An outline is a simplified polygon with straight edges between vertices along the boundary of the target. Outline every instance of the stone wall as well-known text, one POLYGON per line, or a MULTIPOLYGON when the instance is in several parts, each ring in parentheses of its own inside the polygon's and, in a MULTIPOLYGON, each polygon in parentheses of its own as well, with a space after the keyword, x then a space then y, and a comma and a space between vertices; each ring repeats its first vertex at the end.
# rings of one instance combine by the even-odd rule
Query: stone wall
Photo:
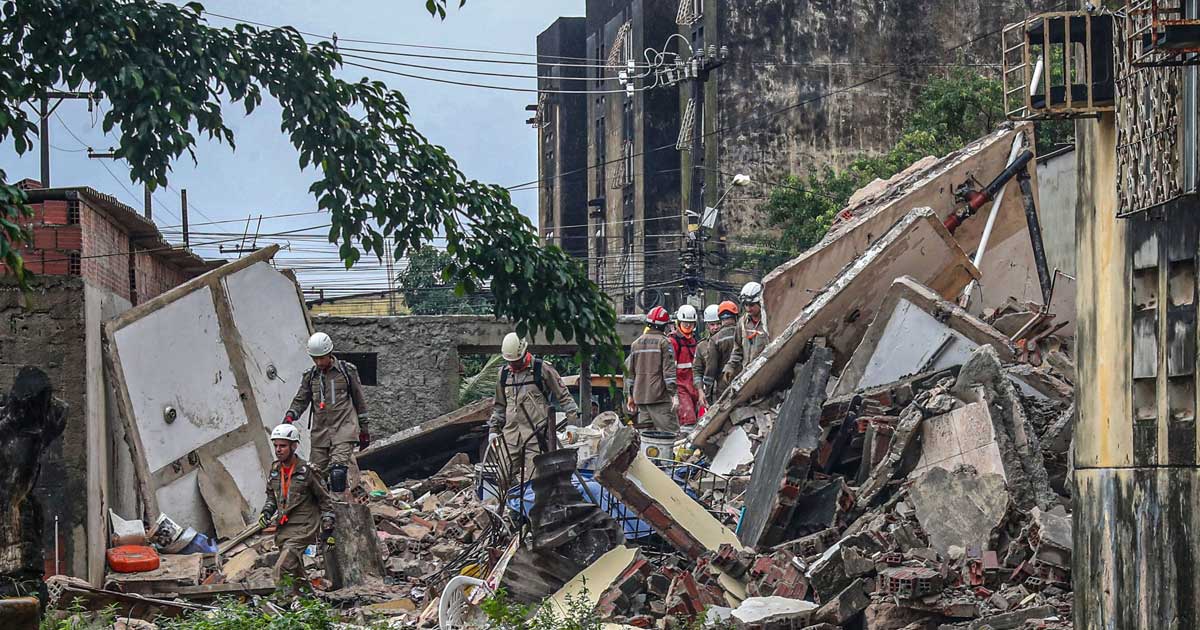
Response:
MULTIPOLYGON (((376 353, 377 386, 364 386, 371 420, 371 433, 377 438, 420 424, 457 408, 455 400, 461 376, 460 355, 497 353, 503 336, 513 329, 509 323, 485 316, 450 315, 446 316, 361 317, 318 316, 313 318, 314 329, 330 334, 334 341, 336 353, 376 353)), ((626 346, 642 332, 643 324, 638 317, 622 317, 617 332, 626 346)), ((531 349, 535 353, 563 354, 575 352, 573 344, 537 339, 531 349)))
POLYGON ((1005 24, 1058 3, 1047 0, 924 0, 920 2, 879 2, 872 0, 802 0, 787 2, 755 0, 708 1, 719 6, 719 45, 729 46, 729 60, 713 75, 717 88, 717 149, 722 190, 734 173, 747 173, 756 183, 733 191, 724 203, 721 221, 734 238, 754 238, 770 228, 761 209, 772 188, 789 174, 805 176, 814 169, 841 168, 860 153, 879 153, 890 148, 903 130, 916 97, 930 77, 947 75, 955 64, 971 64, 969 69, 998 78, 1000 53, 999 31, 1005 24))

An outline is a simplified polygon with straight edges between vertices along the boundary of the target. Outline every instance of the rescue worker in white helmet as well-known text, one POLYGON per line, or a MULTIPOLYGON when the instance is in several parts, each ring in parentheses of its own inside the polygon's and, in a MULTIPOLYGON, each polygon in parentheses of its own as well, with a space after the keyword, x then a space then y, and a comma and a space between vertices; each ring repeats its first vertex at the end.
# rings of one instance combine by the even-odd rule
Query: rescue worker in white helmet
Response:
POLYGON ((710 304, 705 309, 703 315, 703 321, 705 325, 706 331, 698 344, 692 370, 694 377, 694 383, 699 395, 699 404, 702 409, 708 407, 711 396, 713 382, 705 376, 706 366, 709 359, 708 355, 712 345, 711 340, 721 328, 717 304, 710 304))
POLYGON ((665 330, 672 318, 662 306, 655 306, 646 315, 647 331, 632 344, 626 363, 625 395, 629 411, 636 414, 638 426, 652 425, 655 430, 674 434, 678 432, 678 419, 675 413, 678 407, 676 362, 672 345, 665 335, 665 330))
POLYGON ((700 399, 699 388, 695 385, 694 366, 699 341, 696 329, 697 321, 697 311, 692 305, 684 304, 678 310, 675 317, 675 327, 667 336, 672 346, 676 364, 678 406, 676 415, 680 426, 690 426, 697 423, 700 399))
POLYGON ((492 414, 489 421, 489 444, 502 437, 508 453, 509 478, 514 484, 529 478, 533 471, 533 459, 536 455, 555 449, 557 433, 554 413, 550 405, 553 399, 565 415, 567 424, 578 424, 578 407, 556 369, 549 363, 528 352, 528 342, 514 332, 507 335, 502 342, 501 354, 506 364, 500 368, 492 414))
POLYGON ((317 539, 319 535, 326 548, 335 545, 334 531, 335 519, 330 496, 319 479, 320 473, 298 456, 300 433, 294 425, 285 423, 275 427, 270 436, 274 457, 266 486, 266 500, 258 522, 262 528, 276 524, 275 543, 280 554, 273 568, 273 577, 278 587, 284 574, 293 577, 293 592, 305 581, 305 571, 302 557, 305 549, 317 539))
POLYGON ((752 281, 745 284, 740 293, 739 299, 743 308, 743 312, 738 322, 738 334, 742 365, 746 365, 759 356, 768 343, 769 339, 765 313, 762 308, 762 294, 763 288, 760 283, 752 281))
POLYGON ((328 477, 328 488, 339 495, 347 490, 350 463, 355 445, 361 450, 368 447, 370 439, 365 398, 357 369, 354 364, 336 358, 332 339, 326 333, 318 332, 311 336, 308 343, 308 352, 315 364, 301 376, 298 391, 285 415, 284 423, 290 424, 299 419, 306 409, 310 409, 311 467, 328 477))

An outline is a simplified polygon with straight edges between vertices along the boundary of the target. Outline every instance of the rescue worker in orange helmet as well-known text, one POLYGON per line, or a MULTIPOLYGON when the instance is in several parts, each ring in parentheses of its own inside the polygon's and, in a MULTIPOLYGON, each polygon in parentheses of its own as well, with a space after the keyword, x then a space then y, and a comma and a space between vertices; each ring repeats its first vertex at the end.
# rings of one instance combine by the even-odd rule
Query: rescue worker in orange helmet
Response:
POLYGON ((632 344, 626 363, 627 378, 625 382, 625 394, 629 411, 636 414, 638 423, 643 425, 651 424, 656 430, 673 434, 678 433, 678 419, 675 413, 678 407, 676 362, 672 345, 664 333, 672 318, 662 306, 656 306, 646 315, 647 331, 632 344))

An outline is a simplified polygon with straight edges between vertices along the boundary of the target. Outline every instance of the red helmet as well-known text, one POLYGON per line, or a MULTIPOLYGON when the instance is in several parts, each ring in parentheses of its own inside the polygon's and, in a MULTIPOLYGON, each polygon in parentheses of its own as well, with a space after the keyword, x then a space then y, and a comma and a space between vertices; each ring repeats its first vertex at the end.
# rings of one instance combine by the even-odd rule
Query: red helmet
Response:
POLYGON ((646 316, 646 323, 652 325, 663 326, 669 323, 671 319, 670 315, 664 307, 660 306, 656 306, 649 311, 646 316))

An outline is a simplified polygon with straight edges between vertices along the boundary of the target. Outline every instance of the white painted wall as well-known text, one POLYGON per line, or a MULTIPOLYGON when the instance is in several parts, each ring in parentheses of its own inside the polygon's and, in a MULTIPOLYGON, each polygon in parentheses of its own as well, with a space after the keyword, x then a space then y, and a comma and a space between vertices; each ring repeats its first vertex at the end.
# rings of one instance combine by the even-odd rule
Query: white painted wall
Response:
MULTIPOLYGON (((228 268, 213 273, 226 274, 214 290, 207 275, 183 285, 193 290, 165 303, 116 329, 113 335, 133 417, 151 479, 150 488, 160 510, 181 524, 212 533, 212 521, 199 491, 196 470, 160 487, 152 482, 157 472, 169 470, 194 452, 211 453, 212 465, 218 462, 230 472, 248 505, 257 512, 265 500, 265 472, 270 465, 269 430, 280 421, 298 386, 300 373, 312 364, 305 350, 309 329, 295 284, 264 261, 229 273, 228 268), (241 392, 232 363, 239 339, 252 392, 241 392), (215 300, 229 299, 234 326, 222 329, 215 300), (174 422, 165 421, 164 409, 173 406, 178 414, 174 422), (248 412, 241 396, 252 394, 257 404, 248 412), (226 438, 218 445, 209 445, 235 431, 244 437, 226 438), (279 375, 274 379, 267 377, 268 367, 274 365, 279 375)), ((303 452, 307 452, 308 438, 307 422, 300 422, 303 452)))
POLYGON ((965 363, 978 344, 938 321, 931 315, 907 300, 901 299, 896 304, 860 378, 856 383, 838 383, 836 393, 841 394, 894 382, 925 369, 929 371, 943 369, 965 363), (929 366, 925 366, 944 341, 948 345, 929 366))

